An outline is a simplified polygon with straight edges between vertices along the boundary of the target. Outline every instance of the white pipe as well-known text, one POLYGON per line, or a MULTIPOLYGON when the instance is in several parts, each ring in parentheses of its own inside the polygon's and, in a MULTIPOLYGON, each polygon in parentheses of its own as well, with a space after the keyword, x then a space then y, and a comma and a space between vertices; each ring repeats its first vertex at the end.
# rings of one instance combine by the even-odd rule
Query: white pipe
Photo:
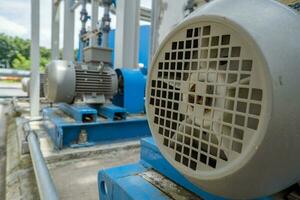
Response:
MULTIPOLYGON (((91 18, 92 16, 91 23, 92 31, 93 31, 97 30, 97 26, 99 13, 99 1, 97 0, 92 0, 91 3, 92 10, 92 14, 91 18)), ((97 34, 96 34, 91 37, 91 46, 98 46, 98 39, 97 34)))
MULTIPOLYGON (((102 30, 102 47, 107 48, 108 48, 109 44, 109 31, 107 30, 102 30)), ((107 18, 108 15, 109 17, 110 7, 111 6, 105 5, 104 6, 104 15, 103 15, 104 17, 102 18, 102 24, 103 22, 102 26, 106 28, 107 24, 108 25, 110 29, 110 24, 109 26, 110 21, 105 20, 104 22, 103 20, 107 18)))
POLYGON ((30 75, 30 71, 23 70, 9 69, 0 69, 0 76, 9 77, 29 77, 30 75))
MULTIPOLYGON (((154 0, 152 1, 151 24, 150 46, 149 55, 149 61, 148 66, 152 65, 151 64, 152 58, 154 55, 158 45, 158 35, 160 19, 159 20, 160 16, 162 1, 160 0, 154 0)), ((148 69, 150 69, 149 67, 148 69)))
POLYGON ((74 2, 70 9, 71 12, 74 12, 76 9, 77 8, 80 6, 81 2, 79 1, 75 2, 74 2))
POLYGON ((39 31, 40 15, 40 11, 39 0, 31 0, 31 71, 30 92, 30 111, 31 117, 35 117, 39 116, 39 112, 40 104, 39 106, 40 88, 40 76, 39 71, 40 61, 39 40, 39 31))
POLYGON ((30 132, 27 138, 29 146, 30 154, 32 160, 35 176, 41 200, 59 200, 59 198, 55 187, 44 159, 39 145, 38 139, 34 132, 30 132))
POLYGON ((117 17, 116 23, 115 42, 115 49, 114 64, 115 68, 120 68, 124 67, 131 68, 138 68, 138 60, 139 38, 139 18, 140 0, 132 0, 128 1, 122 0, 118 0, 117 3, 116 17, 117 17))
POLYGON ((74 20, 74 11, 71 10, 72 5, 74 4, 74 0, 65 0, 64 3, 64 32, 63 59, 69 61, 73 61, 74 59, 74 25, 75 27, 74 20))
POLYGON ((56 60, 59 59, 59 42, 60 24, 60 2, 56 0, 52 0, 52 17, 51 28, 51 58, 52 60, 56 60))
MULTIPOLYGON (((140 10, 140 20, 148 22, 151 22, 151 15, 152 9, 147 8, 143 7, 141 7, 140 10)), ((115 15, 116 14, 116 10, 115 7, 112 6, 110 9, 111 13, 115 15)), ((155 1, 160 1, 158 0, 152 0, 152 2, 155 1)))

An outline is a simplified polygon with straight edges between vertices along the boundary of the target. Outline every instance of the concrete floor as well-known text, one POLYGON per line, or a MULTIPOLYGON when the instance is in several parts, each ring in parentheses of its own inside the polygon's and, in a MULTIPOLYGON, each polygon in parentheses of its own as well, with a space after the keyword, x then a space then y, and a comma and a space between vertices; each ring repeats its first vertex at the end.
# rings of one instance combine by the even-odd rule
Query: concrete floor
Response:
POLYGON ((0 99, 0 151, 0 199, 4 199, 5 195, 5 185, 6 165, 6 116, 5 114, 7 110, 8 112, 7 106, 8 108, 8 103, 7 99, 4 98, 9 97, 26 97, 27 95, 26 93, 22 91, 21 87, 21 83, 8 83, 1 81, 0 84, 0 97, 5 97, 0 99))
POLYGON ((0 199, 5 196, 5 177, 6 159, 6 136, 5 132, 6 128, 5 111, 2 105, 0 105, 0 199))
POLYGON ((123 165, 127 163, 137 162, 139 158, 138 149, 131 149, 133 150, 121 151, 115 152, 115 153, 99 155, 98 157, 92 158, 84 158, 63 163, 56 164, 56 166, 50 166, 55 185, 57 186, 61 199, 68 200, 78 199, 93 200, 98 200, 97 176, 99 169, 109 168, 115 166, 123 165))
MULTIPOLYGON (((41 149, 50 170, 50 173, 57 188, 61 200, 79 200, 83 199, 88 200, 94 200, 98 199, 97 176, 99 170, 116 166, 124 165, 130 163, 138 162, 139 158, 139 141, 135 141, 102 145, 98 145, 91 147, 74 149, 70 148, 58 151, 53 148, 51 140, 42 128, 37 131, 40 141, 41 149)), ((20 127, 20 118, 15 118, 10 115, 8 122, 7 142, 6 175, 6 200, 30 199, 34 200, 39 198, 34 175, 29 154, 21 155, 20 137, 21 138, 19 131, 20 127)), ((27 104, 21 101, 18 105, 24 106, 27 111, 27 104)))
MULTIPOLYGON (((43 154, 50 170, 50 173, 57 188, 61 200, 94 200, 98 199, 97 176, 99 170, 116 166, 123 165, 130 163, 138 162, 139 158, 139 142, 137 141, 115 144, 99 145, 92 147, 71 149, 71 148, 60 151, 54 149, 51 141, 43 129, 38 133, 43 154)), ((39 199, 39 197, 31 161, 29 154, 25 155, 21 154, 22 147, 21 142, 22 138, 20 135, 20 117, 28 115, 28 101, 21 99, 14 100, 14 107, 11 103, 13 99, 7 98, 0 98, 0 200, 4 199, 9 200, 34 200, 39 199), (4 115, 4 108, 9 110, 8 115, 4 115)), ((0 84, 0 96, 12 95, 23 96, 20 85, 14 85, 9 86, 0 84)))

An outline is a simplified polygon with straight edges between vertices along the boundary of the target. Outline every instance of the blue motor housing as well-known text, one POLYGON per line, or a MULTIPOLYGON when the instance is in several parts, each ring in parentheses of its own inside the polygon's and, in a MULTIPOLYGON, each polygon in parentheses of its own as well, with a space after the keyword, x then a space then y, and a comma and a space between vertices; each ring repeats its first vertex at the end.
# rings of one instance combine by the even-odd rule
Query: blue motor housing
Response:
POLYGON ((116 69, 116 72, 118 76, 119 86, 118 93, 114 96, 113 100, 113 104, 121 107, 125 108, 128 113, 144 113, 145 111, 144 103, 145 99, 145 95, 146 77, 142 72, 140 69, 135 69, 123 68, 121 69, 116 69))

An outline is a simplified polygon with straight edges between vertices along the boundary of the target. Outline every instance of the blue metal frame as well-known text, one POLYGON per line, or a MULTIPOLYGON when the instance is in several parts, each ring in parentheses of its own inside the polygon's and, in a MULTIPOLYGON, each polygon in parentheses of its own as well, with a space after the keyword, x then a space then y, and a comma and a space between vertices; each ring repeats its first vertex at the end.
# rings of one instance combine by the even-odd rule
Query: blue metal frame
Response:
MULTIPOLYGON (((152 137, 141 139, 141 159, 139 163, 122 166, 99 171, 98 176, 98 183, 99 199, 104 200, 116 200, 120 199, 131 200, 141 200, 152 199, 159 200, 170 199, 157 188, 138 175, 148 170, 154 170, 173 181, 177 184, 192 192, 203 199, 208 200, 222 200, 224 198, 213 195, 204 191, 190 182, 169 163, 162 155, 156 145, 152 137)), ((272 200, 271 196, 270 197, 262 198, 259 200, 272 200)))
POLYGON ((99 199, 104 200, 148 200, 152 199, 159 200, 165 200, 169 199, 164 196, 162 192, 157 189, 152 185, 148 182, 139 176, 137 175, 149 169, 141 164, 130 164, 125 166, 114 168, 102 171, 98 175, 98 183, 99 199))
POLYGON ((98 114, 107 118, 112 121, 117 119, 119 120, 124 119, 122 120, 126 119, 127 114, 125 109, 121 107, 116 106, 112 104, 108 105, 100 106, 98 108, 98 114))
MULTIPOLYGON (((54 143, 57 148, 61 149, 65 147, 69 147, 88 146, 101 143, 109 143, 119 141, 138 139, 142 137, 150 136, 151 135, 147 120, 144 115, 133 117, 135 116, 130 115, 125 119, 120 120, 116 120, 100 118, 93 122, 85 123, 75 120, 71 117, 66 117, 64 113, 62 113, 60 106, 57 108, 45 108, 43 111, 43 117, 47 120, 44 124, 48 132, 54 143), (78 140, 79 136, 82 131, 85 131, 87 134, 86 143, 82 144, 78 144, 78 140)), ((79 118, 81 118, 76 115, 83 115, 82 110, 74 105, 68 105, 69 111, 79 118)), ((89 109, 93 110, 92 108, 89 109)))
POLYGON ((97 116, 97 110, 90 107, 86 105, 72 105, 64 103, 61 103, 57 105, 58 107, 59 108, 73 118, 77 122, 82 122, 86 121, 84 119, 87 115, 91 117, 91 122, 96 122, 97 116))

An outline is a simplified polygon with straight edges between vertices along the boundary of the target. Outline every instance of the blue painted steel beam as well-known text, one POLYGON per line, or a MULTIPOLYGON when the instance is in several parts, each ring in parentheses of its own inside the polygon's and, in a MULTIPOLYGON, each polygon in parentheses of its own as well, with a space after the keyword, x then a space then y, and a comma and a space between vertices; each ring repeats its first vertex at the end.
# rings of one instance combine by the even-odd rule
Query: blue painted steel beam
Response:
POLYGON ((57 108, 47 108, 43 110, 43 117, 48 120, 44 124, 46 128, 56 147, 60 149, 66 147, 74 146, 74 144, 77 146, 79 135, 83 130, 87 135, 87 140, 85 144, 80 144, 80 146, 88 146, 101 143, 107 143, 119 141, 138 139, 144 137, 151 135, 150 131, 146 117, 138 117, 134 118, 130 117, 124 120, 119 120, 115 121, 102 119, 95 122, 87 123, 77 122, 69 118, 64 118, 58 113, 59 109, 57 108))
POLYGON ((76 120, 76 122, 95 122, 97 118, 97 110, 90 107, 86 105, 72 105, 64 103, 60 103, 59 105, 58 103, 58 107, 70 116, 76 120), (87 117, 90 118, 88 121, 87 117))
POLYGON ((109 200, 113 199, 124 200, 131 200, 135 199, 142 200, 148 200, 152 199, 159 200, 165 200, 169 199, 163 193, 137 174, 141 173, 147 170, 147 168, 140 164, 132 164, 124 166, 110 169, 105 171, 105 173, 98 173, 98 180, 102 180, 98 184, 99 195, 102 200, 109 200))
POLYGON ((124 119, 122 120, 126 119, 126 114, 127 116, 126 109, 122 108, 123 107, 116 106, 112 104, 109 105, 106 105, 98 107, 98 115, 103 116, 112 121, 115 120, 119 120, 124 119))

